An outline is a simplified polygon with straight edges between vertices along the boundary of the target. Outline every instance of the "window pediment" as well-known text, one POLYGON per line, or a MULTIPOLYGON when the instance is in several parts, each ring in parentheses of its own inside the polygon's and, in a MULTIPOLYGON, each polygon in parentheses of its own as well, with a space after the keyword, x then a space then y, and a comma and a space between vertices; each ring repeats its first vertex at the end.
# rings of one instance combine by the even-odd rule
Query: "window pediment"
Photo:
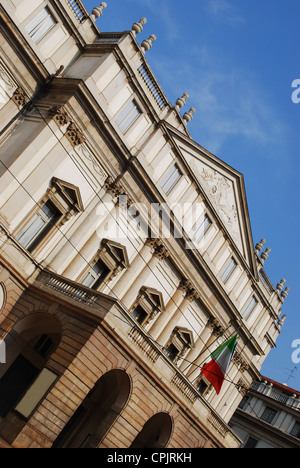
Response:
POLYGON ((135 302, 132 307, 132 313, 139 323, 144 327, 150 323, 160 313, 164 311, 164 303, 162 293, 154 289, 143 286, 140 290, 139 294, 135 302))
POLYGON ((146 287, 142 287, 140 291, 140 296, 149 303, 150 306, 154 308, 159 310, 161 313, 164 309, 164 303, 162 293, 158 291, 155 289, 146 287))
POLYGON ((181 342, 184 347, 194 348, 194 341, 192 332, 186 328, 176 327, 173 332, 174 337, 176 336, 179 341, 181 342))
POLYGON ((119 243, 107 239, 103 239, 101 243, 101 251, 105 256, 106 260, 115 268, 117 266, 123 269, 128 269, 130 265, 129 261, 126 247, 119 243))
POLYGON ((165 347, 167 356, 175 363, 176 363, 184 356, 186 352, 194 347, 194 341, 193 336, 191 331, 185 328, 175 327, 168 342, 165 347))
POLYGON ((84 211, 84 208, 79 188, 70 183, 61 180, 57 178, 53 177, 52 180, 52 185, 48 192, 49 197, 62 213, 67 211, 80 212, 84 211))

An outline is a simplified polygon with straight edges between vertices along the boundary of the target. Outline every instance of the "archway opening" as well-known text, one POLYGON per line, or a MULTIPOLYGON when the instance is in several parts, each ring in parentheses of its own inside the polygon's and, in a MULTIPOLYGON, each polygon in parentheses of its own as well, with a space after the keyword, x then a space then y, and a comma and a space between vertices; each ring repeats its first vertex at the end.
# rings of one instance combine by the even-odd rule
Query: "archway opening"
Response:
MULTIPOLYGON (((32 314, 18 321, 13 329, 8 335, 5 341, 7 347, 6 354, 6 363, 1 365, 0 372, 0 435, 11 444, 26 422, 26 420, 35 409, 44 395, 38 386, 33 390, 35 384, 42 374, 45 380, 45 373, 48 372, 47 376, 49 385, 49 389, 56 376, 53 373, 49 376, 51 372, 46 370, 47 363, 59 344, 61 337, 61 324, 55 317, 47 313, 40 312, 32 314), (29 391, 35 391, 34 397, 32 401, 24 400, 29 391)), ((46 389, 46 380, 44 383, 46 389)))
POLYGON ((130 380, 125 371, 119 370, 112 370, 102 376, 74 414, 54 443, 52 448, 97 448, 105 435, 123 409, 128 400, 130 392, 130 380))
POLYGON ((19 321, 11 332, 6 340, 7 346, 7 359, 6 364, 1 366, 0 373, 0 417, 5 418, 10 411, 15 407, 17 403, 45 366, 51 355, 56 349, 59 343, 61 336, 61 330, 60 323, 53 317, 46 313, 35 313, 19 321))
POLYGON ((131 448, 137 449, 148 448, 156 448, 158 449, 166 447, 170 439, 172 432, 173 425, 171 417, 166 413, 158 413, 151 418, 145 425, 132 444, 131 448))

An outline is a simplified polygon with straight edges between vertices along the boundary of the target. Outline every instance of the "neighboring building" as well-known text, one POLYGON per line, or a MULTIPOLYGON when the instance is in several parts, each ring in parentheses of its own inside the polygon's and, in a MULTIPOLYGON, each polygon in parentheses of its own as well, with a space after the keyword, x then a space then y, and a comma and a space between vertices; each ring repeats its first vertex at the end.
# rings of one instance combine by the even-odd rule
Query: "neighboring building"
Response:
POLYGON ((229 424, 242 441, 241 448, 300 448, 300 392, 265 377, 262 377, 263 381, 254 381, 248 394, 244 397, 232 419, 229 424))
POLYGON ((141 447, 164 448, 239 447, 240 441, 228 424, 251 383, 258 378, 263 361, 274 346, 283 322, 281 309, 288 291, 283 280, 274 289, 263 268, 270 249, 263 251, 264 240, 253 247, 243 176, 193 141, 187 129, 195 108, 181 115, 188 96, 184 94, 175 105, 170 104, 147 63, 146 57, 155 39, 154 34, 140 45, 136 35, 144 30, 145 18, 133 25, 132 30, 118 33, 101 33, 94 20, 103 14, 105 3, 88 14, 80 0, 1 0, 0 59, 1 100, 0 105, 1 136, 0 145, 0 334, 5 362, 0 364, 0 436, 4 444, 15 448, 84 447, 118 448, 141 447), (217 394, 200 373, 200 368, 214 349, 235 333, 239 335, 237 348, 221 392, 217 394))

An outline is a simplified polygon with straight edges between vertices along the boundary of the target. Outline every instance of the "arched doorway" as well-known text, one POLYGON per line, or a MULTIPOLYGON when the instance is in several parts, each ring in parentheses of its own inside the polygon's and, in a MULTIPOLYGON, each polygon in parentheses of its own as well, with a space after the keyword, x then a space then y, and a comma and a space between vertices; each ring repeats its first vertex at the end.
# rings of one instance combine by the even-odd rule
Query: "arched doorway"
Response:
POLYGON ((148 448, 155 448, 160 449, 166 447, 170 439, 172 433, 173 423, 171 417, 166 413, 158 413, 151 418, 145 425, 132 444, 131 448, 137 449, 148 448))
POLYGON ((103 438, 115 420, 121 412, 128 400, 130 392, 130 380, 125 371, 119 370, 112 370, 102 376, 77 410, 64 429, 54 443, 52 448, 97 448, 103 438))
POLYGON ((19 321, 10 333, 5 341, 7 348, 6 354, 7 360, 5 365, 1 365, 0 372, 0 417, 5 418, 10 411, 16 406, 16 404, 45 366, 51 355, 56 349, 59 343, 61 336, 61 329, 60 324, 57 319, 46 313, 35 313, 19 321))
POLYGON ((58 346, 61 338, 61 324, 56 318, 47 313, 34 313, 20 320, 9 334, 5 340, 6 348, 7 346, 6 355, 7 359, 5 364, 1 364, 0 369, 0 433, 3 438, 11 443, 15 438, 26 422, 30 415, 35 409, 44 395, 38 385, 34 390, 33 399, 25 398, 31 390, 42 374, 44 381, 46 393, 47 388, 46 384, 50 386, 57 377, 56 375, 46 368, 47 362, 58 346))

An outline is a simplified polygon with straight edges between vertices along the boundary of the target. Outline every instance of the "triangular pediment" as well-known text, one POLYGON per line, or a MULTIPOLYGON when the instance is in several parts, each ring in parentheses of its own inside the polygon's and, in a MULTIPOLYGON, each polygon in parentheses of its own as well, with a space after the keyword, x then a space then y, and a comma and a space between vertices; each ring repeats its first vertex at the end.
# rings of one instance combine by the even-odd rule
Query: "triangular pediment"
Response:
POLYGON ((53 177, 52 180, 52 184, 60 193, 64 198, 68 204, 73 205, 75 209, 79 212, 80 211, 84 211, 84 208, 79 188, 68 182, 62 180, 55 177, 53 177))
POLYGON ((141 287, 141 292, 148 300, 154 307, 156 307, 162 311, 163 309, 164 311, 164 303, 162 293, 156 290, 156 289, 145 287, 141 287))
POLYGON ((194 342, 193 335, 191 331, 185 328, 180 327, 176 327, 174 330, 174 333, 178 335, 178 337, 182 340, 183 344, 188 346, 192 348, 194 347, 194 342))
POLYGON ((180 152, 188 167, 201 192, 213 211, 220 221, 234 244, 248 264, 255 272, 255 267, 253 242, 248 210, 243 176, 218 158, 191 140, 187 140, 178 134, 173 134, 172 136, 177 148, 180 152))
POLYGON ((232 238, 240 250, 244 253, 244 249, 240 223, 238 202, 234 185, 234 181, 227 176, 222 172, 198 159, 192 156, 189 152, 184 151, 183 154, 189 165, 193 173, 199 182, 223 222, 226 226, 232 238))
POLYGON ((119 243, 111 240, 106 239, 102 239, 101 246, 106 248, 106 249, 113 257, 116 262, 122 264, 124 268, 129 268, 130 264, 129 261, 126 247, 119 243))

